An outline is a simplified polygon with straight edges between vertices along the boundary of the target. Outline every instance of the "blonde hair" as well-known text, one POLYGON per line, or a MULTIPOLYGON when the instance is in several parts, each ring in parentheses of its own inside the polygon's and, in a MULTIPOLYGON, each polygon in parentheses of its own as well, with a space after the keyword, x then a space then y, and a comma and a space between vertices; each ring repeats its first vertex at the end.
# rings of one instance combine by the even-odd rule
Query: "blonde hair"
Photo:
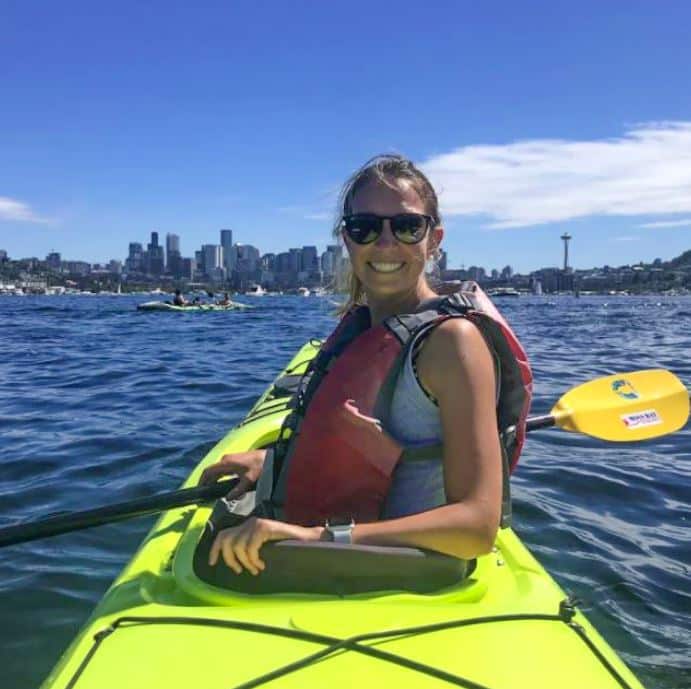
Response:
MULTIPOLYGON (((397 190, 400 182, 405 181, 415 190, 424 204, 426 213, 432 217, 435 227, 441 224, 437 195, 430 181, 409 159, 397 154, 380 154, 370 159, 346 181, 339 196, 338 211, 333 230, 333 236, 342 242, 341 224, 343 216, 351 213, 353 199, 358 190, 373 182, 397 190)), ((339 311, 342 315, 353 307, 367 302, 362 284, 350 267, 344 272, 337 271, 337 288, 348 293, 348 299, 339 311)))

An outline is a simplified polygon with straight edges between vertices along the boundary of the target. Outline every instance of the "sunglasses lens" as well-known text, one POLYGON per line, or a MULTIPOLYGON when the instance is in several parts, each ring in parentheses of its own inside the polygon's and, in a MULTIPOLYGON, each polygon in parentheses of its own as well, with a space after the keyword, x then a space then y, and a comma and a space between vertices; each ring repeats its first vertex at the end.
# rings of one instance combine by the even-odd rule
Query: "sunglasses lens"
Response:
POLYGON ((359 215, 352 215, 344 218, 344 229, 352 240, 359 244, 366 244, 374 242, 381 233, 382 222, 377 216, 359 215))
POLYGON ((391 219, 392 231, 398 240, 407 244, 412 244, 420 242, 424 237, 428 227, 428 220, 424 215, 412 214, 401 214, 391 219))

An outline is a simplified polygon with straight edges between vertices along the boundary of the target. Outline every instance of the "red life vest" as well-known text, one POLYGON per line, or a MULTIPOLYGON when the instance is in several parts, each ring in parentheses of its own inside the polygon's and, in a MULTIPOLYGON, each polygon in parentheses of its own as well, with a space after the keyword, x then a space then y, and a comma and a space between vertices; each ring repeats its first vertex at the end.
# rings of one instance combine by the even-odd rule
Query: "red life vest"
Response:
POLYGON ((532 377, 526 354, 513 332, 486 295, 475 283, 465 283, 461 292, 427 302, 416 313, 393 316, 376 327, 369 327, 369 310, 361 306, 346 314, 313 361, 298 392, 295 410, 286 420, 275 448, 273 468, 273 488, 269 503, 269 514, 295 524, 316 525, 337 517, 351 517, 357 522, 376 521, 379 517, 391 483, 392 473, 398 462, 442 456, 441 445, 405 448, 385 431, 393 389, 410 346, 418 336, 450 318, 467 317, 481 330, 497 363, 497 418, 504 460, 505 487, 504 524, 508 518, 508 474, 515 466, 524 440, 526 419, 532 392, 532 377))

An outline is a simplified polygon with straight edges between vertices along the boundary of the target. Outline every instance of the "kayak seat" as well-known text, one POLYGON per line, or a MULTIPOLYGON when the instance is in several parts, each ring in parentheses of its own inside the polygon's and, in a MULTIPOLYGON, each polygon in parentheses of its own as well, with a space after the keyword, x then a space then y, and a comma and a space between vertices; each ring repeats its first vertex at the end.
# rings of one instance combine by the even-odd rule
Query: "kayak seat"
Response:
POLYGON ((352 545, 327 542, 280 541, 266 544, 260 552, 267 568, 257 576, 244 571, 238 576, 220 559, 214 567, 208 564, 209 549, 218 531, 240 522, 244 517, 231 513, 227 504, 221 499, 206 525, 195 550, 193 568, 197 577, 210 585, 240 593, 253 594, 299 593, 334 595, 339 596, 381 591, 404 591, 418 593, 429 593, 460 584, 475 569, 475 560, 464 560, 419 548, 407 547, 352 545))

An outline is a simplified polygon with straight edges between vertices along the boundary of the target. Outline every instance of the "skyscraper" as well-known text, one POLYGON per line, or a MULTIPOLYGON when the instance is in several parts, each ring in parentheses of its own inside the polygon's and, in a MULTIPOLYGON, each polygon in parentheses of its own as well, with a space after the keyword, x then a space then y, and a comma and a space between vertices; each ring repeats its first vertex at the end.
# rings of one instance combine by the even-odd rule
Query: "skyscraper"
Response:
POLYGON ((301 267, 303 271, 311 274, 314 273, 318 273, 320 268, 318 258, 318 254, 316 246, 303 246, 301 252, 301 267))
POLYGON ((178 277, 181 271, 180 239, 178 235, 170 233, 166 234, 166 271, 176 277, 178 277))
POLYGON ((230 275, 235 266, 235 253, 233 250, 233 234, 231 229, 221 229, 220 234, 222 251, 223 257, 222 255, 223 264, 228 275, 230 275))
POLYGON ((171 251, 180 252, 180 237, 176 234, 170 233, 166 233, 166 250, 167 256, 171 251))
POLYGON ((223 268, 221 259, 222 253, 222 247, 218 245, 207 244, 202 246, 203 270, 206 276, 215 281, 223 279, 223 268))
POLYGON ((152 275, 161 275, 164 271, 165 260, 163 247, 158 244, 158 232, 154 231, 151 234, 151 241, 147 247, 147 253, 148 261, 147 272, 152 275))
POLYGON ((143 253, 144 255, 142 244, 137 242, 133 242, 129 244, 128 256, 125 262, 125 267, 128 272, 135 273, 140 273, 144 271, 143 258, 143 253))

